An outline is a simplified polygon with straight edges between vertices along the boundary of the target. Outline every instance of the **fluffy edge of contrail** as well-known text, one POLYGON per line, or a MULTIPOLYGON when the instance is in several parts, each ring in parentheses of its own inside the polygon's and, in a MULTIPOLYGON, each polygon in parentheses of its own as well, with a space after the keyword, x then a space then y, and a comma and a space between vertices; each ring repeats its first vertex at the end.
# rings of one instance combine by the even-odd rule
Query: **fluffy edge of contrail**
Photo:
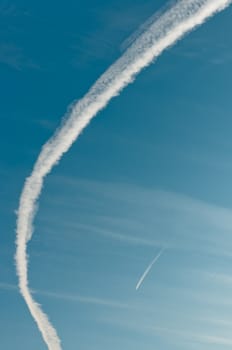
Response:
POLYGON ((142 284, 144 280, 150 271, 153 266, 158 260, 163 253, 164 252, 164 248, 162 248, 159 252, 154 258, 148 266, 142 275, 139 279, 136 285, 135 289, 138 290, 142 284))
POLYGON ((126 51, 144 32, 146 32, 155 20, 159 18, 173 6, 179 1, 177 0, 168 0, 163 6, 154 13, 147 19, 131 34, 126 38, 123 41, 120 46, 120 50, 122 53, 126 51))
POLYGON ((208 18, 221 11, 231 4, 232 0, 179 0, 176 4, 155 21, 127 50, 122 57, 117 60, 96 82, 85 96, 74 105, 60 129, 57 130, 54 135, 43 147, 34 166, 31 174, 26 180, 20 197, 17 221, 16 236, 16 252, 15 259, 20 291, 36 323, 49 350, 61 350, 61 343, 56 331, 50 322, 40 306, 33 298, 28 283, 28 274, 27 243, 31 238, 33 231, 33 220, 36 212, 37 204, 43 185, 44 179, 56 163, 58 163, 63 154, 68 151, 72 144, 96 114, 104 108, 112 98, 120 93, 123 88, 133 81, 135 77, 141 70, 147 66, 166 49, 173 45, 187 33, 207 20, 208 18))

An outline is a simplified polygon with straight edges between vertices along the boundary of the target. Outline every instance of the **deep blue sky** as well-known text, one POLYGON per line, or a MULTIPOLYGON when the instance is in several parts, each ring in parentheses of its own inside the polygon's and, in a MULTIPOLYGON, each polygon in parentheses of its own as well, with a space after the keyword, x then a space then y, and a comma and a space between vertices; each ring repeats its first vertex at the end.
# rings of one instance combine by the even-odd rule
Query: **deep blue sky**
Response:
MULTIPOLYGON (((232 118, 232 48, 231 43, 232 21, 232 8, 229 8, 186 37, 174 47, 165 52, 154 64, 140 74, 138 78, 95 119, 48 177, 45 184, 35 225, 35 233, 29 246, 30 262, 30 285, 59 333, 65 350, 115 349, 206 350, 231 348, 232 308, 231 296, 232 288, 232 185, 232 118), (139 276, 162 246, 168 247, 150 273, 139 291, 134 290, 139 276)), ((16 287, 17 283, 13 256, 15 251, 15 212, 25 177, 29 175, 41 147, 58 126, 70 103, 82 97, 94 81, 122 53, 120 48, 123 42, 145 20, 163 5, 166 1, 92 1, 40 2, 0 0, 0 73, 1 77, 0 132, 0 207, 1 219, 0 278, 1 332, 0 347, 5 350, 20 349, 45 349, 40 335, 16 287)))

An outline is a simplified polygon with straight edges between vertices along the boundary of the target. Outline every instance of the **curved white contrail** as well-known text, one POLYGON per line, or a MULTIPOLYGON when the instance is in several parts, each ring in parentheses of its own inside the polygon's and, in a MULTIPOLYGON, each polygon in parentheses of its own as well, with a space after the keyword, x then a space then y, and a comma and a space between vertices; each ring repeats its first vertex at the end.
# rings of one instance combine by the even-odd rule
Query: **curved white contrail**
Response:
POLYGON ((146 277, 151 269, 152 267, 162 254, 164 250, 164 249, 163 247, 160 251, 155 257, 152 261, 148 266, 140 278, 136 286, 136 290, 138 290, 146 277))
POLYGON ((100 78, 92 87, 86 95, 73 106, 61 128, 57 130, 55 134, 43 147, 30 176, 26 179, 20 199, 17 222, 16 255, 16 265, 19 282, 20 291, 38 327, 49 350, 61 350, 61 345, 58 335, 39 305, 33 300, 28 284, 28 278, 27 243, 31 238, 33 231, 33 221, 36 210, 37 202, 41 192, 45 176, 50 172, 52 168, 68 150, 72 144, 91 120, 98 112, 104 108, 113 97, 119 94, 122 89, 132 82, 135 77, 141 70, 147 66, 167 48, 174 44, 188 32, 203 23, 206 19, 225 8, 230 4, 232 0, 178 0, 173 7, 156 19, 125 53, 122 57, 117 60, 100 78))

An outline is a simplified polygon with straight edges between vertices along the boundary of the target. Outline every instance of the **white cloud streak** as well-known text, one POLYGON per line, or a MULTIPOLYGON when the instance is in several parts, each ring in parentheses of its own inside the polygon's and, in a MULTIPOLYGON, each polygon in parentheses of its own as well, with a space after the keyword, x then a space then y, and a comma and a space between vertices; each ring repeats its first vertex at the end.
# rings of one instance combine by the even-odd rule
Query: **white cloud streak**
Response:
POLYGON ((43 147, 30 176, 26 179, 20 199, 17 222, 16 255, 16 265, 19 282, 20 291, 38 327, 49 350, 61 350, 61 343, 56 331, 41 308, 32 297, 28 284, 28 278, 27 243, 31 238, 33 231, 33 220, 36 212, 37 202, 41 192, 45 176, 50 172, 54 165, 58 163, 63 154, 65 154, 82 131, 90 122, 95 115, 105 107, 113 97, 118 95, 122 89, 132 82, 137 74, 144 68, 150 64, 166 49, 177 42, 187 33, 203 23, 206 19, 230 5, 231 0, 179 0, 176 4, 155 21, 133 44, 100 78, 91 88, 87 94, 73 106, 62 126, 48 142, 43 147))
POLYGON ((136 290, 138 290, 146 277, 151 269, 152 267, 162 254, 164 250, 165 249, 161 249, 160 252, 159 252, 148 266, 140 278, 136 286, 136 290))
POLYGON ((39 295, 55 299, 59 299, 71 302, 78 302, 84 304, 91 304, 106 307, 124 309, 129 309, 133 307, 128 304, 119 302, 119 301, 98 298, 90 296, 84 296, 73 294, 69 294, 54 292, 38 290, 35 290, 34 293, 39 295))
POLYGON ((207 344, 213 346, 227 346, 231 349, 232 343, 232 338, 230 337, 221 336, 213 335, 209 335, 197 332, 195 333, 183 330, 179 330, 168 328, 157 327, 153 327, 153 329, 157 334, 161 334, 172 337, 181 338, 182 340, 186 340, 190 342, 194 342, 200 344, 207 344))
MULTIPOLYGON (((47 298, 63 300, 69 302, 75 302, 83 304, 90 304, 98 306, 113 308, 124 309, 130 309, 134 307, 132 306, 131 306, 127 303, 123 303, 119 301, 115 300, 105 299, 92 296, 84 296, 76 294, 70 294, 50 291, 42 290, 31 290, 31 293, 40 296, 49 297, 47 298)), ((4 283, 5 282, 0 282, 0 290, 10 291, 14 292, 18 292, 18 286, 14 284, 4 283)))

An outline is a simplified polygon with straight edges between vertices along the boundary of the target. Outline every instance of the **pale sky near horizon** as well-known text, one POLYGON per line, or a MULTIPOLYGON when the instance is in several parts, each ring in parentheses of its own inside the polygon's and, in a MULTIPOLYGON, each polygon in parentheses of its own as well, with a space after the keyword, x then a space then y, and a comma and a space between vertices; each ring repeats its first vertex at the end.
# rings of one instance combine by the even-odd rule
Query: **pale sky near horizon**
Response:
MULTIPOLYGON (((30 258, 29 280, 36 300, 41 303, 61 338, 64 350, 140 349, 179 350, 222 350, 232 348, 232 308, 232 235, 232 144, 231 131, 232 49, 231 45, 232 11, 231 7, 210 20, 166 52, 115 99, 92 122, 46 180, 35 222, 35 233, 28 247, 30 258), (139 277, 163 246, 165 251, 151 270, 138 291, 134 290, 139 277)), ((18 290, 14 263, 16 210, 23 183, 30 172, 42 145, 53 134, 69 104, 82 97, 91 85, 121 53, 122 42, 150 16, 167 2, 132 0, 78 2, 69 0, 64 3, 20 1, 0 1, 0 69, 2 82, 0 112, 2 127, 0 131, 0 220, 1 224, 0 273, 0 325, 1 329, 0 346, 5 350, 24 349, 46 349, 39 332, 18 290)))

